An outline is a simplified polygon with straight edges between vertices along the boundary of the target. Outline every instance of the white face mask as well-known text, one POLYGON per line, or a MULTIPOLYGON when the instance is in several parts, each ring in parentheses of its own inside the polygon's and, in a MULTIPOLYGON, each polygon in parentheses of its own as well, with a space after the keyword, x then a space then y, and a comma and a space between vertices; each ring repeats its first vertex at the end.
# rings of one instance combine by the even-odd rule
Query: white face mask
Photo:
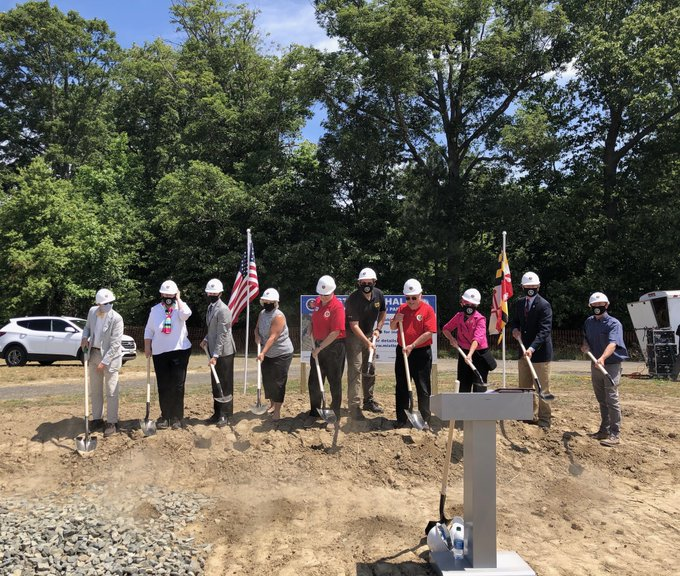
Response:
POLYGON ((99 311, 104 314, 106 314, 110 311, 112 310, 113 304, 114 303, 109 303, 105 304, 100 304, 99 307, 99 311))

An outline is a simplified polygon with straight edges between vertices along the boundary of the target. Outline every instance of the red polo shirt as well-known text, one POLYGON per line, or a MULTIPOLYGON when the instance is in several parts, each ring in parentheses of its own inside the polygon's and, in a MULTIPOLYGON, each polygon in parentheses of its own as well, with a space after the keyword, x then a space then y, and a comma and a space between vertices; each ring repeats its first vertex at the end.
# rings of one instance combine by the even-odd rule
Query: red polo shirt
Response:
MULTIPOLYGON (((433 308, 426 302, 421 300, 420 306, 412 311, 406 302, 400 306, 396 312, 404 315, 403 321, 404 337, 407 345, 411 344, 421 335, 425 332, 436 333, 437 329, 436 319, 436 315, 433 308)), ((432 345, 432 338, 429 338, 427 341, 419 345, 418 348, 426 347, 432 345)), ((400 342, 400 336, 397 341, 400 342)))
POLYGON ((337 339, 344 339, 346 335, 345 328, 345 311, 344 306, 334 294, 333 297, 324 307, 318 297, 315 302, 315 309, 312 315, 312 330, 314 341, 322 341, 332 332, 338 330, 340 331, 337 339))

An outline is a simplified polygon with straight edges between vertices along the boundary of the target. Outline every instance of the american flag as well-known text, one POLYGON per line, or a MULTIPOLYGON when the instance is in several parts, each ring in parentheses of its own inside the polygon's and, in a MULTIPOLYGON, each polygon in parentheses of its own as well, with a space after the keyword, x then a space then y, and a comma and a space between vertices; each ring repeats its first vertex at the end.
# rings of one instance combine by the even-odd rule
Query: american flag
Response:
POLYGON ((259 286, 253 246, 251 242, 241 261, 231 293, 228 305, 232 313, 232 322, 236 323, 240 314, 248 303, 252 302, 256 298, 259 293, 259 286))
POLYGON ((496 274, 491 315, 489 325, 489 334, 499 334, 498 342, 500 343, 503 338, 503 330, 508 320, 508 306, 507 301, 513 294, 511 275, 506 253, 503 250, 498 257, 498 268, 496 274))

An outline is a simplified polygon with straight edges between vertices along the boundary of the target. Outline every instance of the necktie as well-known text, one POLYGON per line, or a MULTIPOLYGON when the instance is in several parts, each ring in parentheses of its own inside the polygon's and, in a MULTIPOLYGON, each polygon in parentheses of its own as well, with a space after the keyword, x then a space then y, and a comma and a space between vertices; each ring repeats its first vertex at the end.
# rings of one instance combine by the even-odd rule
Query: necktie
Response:
POLYGON ((527 297, 525 300, 525 309, 524 313, 525 315, 525 319, 528 315, 529 310, 530 308, 530 301, 527 297))

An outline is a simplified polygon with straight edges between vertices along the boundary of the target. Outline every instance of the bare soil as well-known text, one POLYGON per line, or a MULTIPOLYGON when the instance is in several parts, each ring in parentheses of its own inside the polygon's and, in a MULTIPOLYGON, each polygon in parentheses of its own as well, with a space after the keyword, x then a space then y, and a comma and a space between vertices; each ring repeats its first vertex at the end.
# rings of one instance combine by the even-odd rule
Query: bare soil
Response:
MULTIPOLYGON (((86 459, 74 452, 74 437, 83 432, 82 399, 70 395, 47 401, 30 399, 0 401, 0 493, 5 497, 19 496, 39 499, 48 492, 72 497, 92 482, 104 486, 121 501, 138 498, 145 486, 209 495, 213 499, 202 520, 187 525, 185 532, 212 546, 204 572, 209 575, 433 575, 423 531, 428 521, 437 518, 447 428, 437 425, 432 433, 391 429, 394 412, 389 374, 385 374, 378 400, 388 408, 383 417, 370 414, 366 422, 350 424, 344 418, 337 438, 320 423, 305 428, 308 399, 292 381, 284 407, 285 418, 278 422, 249 413, 255 394, 236 394, 234 425, 220 430, 203 424, 211 409, 208 384, 186 396, 187 428, 144 438, 136 422, 145 413, 141 392, 122 398, 121 415, 126 432, 104 440, 99 433, 98 448, 86 459)), ((498 550, 516 550, 540 576, 680 574, 680 491, 680 442, 677 436, 680 400, 675 384, 625 379, 622 384, 623 444, 606 449, 586 434, 597 429, 599 416, 587 375, 566 375, 555 362, 552 390, 555 394, 553 427, 547 432, 523 423, 507 422, 498 427, 497 448, 498 550)), ((457 431, 455 438, 447 501, 447 515, 463 514, 463 432, 457 431)), ((153 517, 155 511, 141 500, 135 512, 140 522, 153 517)), ((451 381, 442 377, 442 390, 451 381)))

